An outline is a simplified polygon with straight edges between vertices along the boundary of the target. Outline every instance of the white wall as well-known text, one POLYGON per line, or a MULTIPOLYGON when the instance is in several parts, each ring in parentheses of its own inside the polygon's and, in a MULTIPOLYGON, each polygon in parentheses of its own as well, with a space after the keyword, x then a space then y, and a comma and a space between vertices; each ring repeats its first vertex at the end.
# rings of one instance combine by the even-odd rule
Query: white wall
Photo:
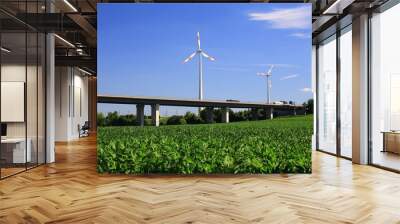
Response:
MULTIPOLYGON (((5 122, 7 125, 7 138, 24 138, 25 134, 29 140, 30 148, 31 148, 32 162, 36 162, 37 157, 39 159, 38 163, 44 163, 44 154, 45 146, 44 137, 45 133, 44 128, 45 124, 44 115, 44 81, 44 75, 40 66, 39 67, 30 65, 26 66, 25 63, 21 64, 22 63, 3 63, 1 67, 2 82, 20 82, 26 84, 26 108, 24 99, 22 103, 23 105, 17 108, 12 108, 4 106, 1 108, 2 114, 9 113, 22 114, 22 120, 17 122, 5 122), (25 121, 25 111, 27 116, 25 121)), ((8 98, 6 92, 2 88, 2 94, 2 98, 8 98)), ((24 89, 20 89, 18 94, 24 94, 24 89)))
MULTIPOLYGON (((36 74, 36 66, 27 66, 19 64, 3 64, 1 67, 1 76, 2 74, 1 81, 4 82, 14 82, 14 81, 26 83, 26 70, 29 74, 28 79, 30 79, 30 74, 34 73, 36 74)), ((25 137, 25 130, 26 122, 7 122, 7 133, 8 137, 25 137)), ((28 106, 36 108, 36 88, 27 88, 27 98, 28 96, 27 102, 28 106), (34 103, 31 105, 29 104, 34 103)), ((29 124, 28 125, 28 138, 31 129, 36 131, 36 123, 37 115, 29 110, 27 116, 29 124)), ((36 86, 36 80, 29 80, 29 85, 36 86)), ((7 108, 2 108, 2 110, 7 110, 7 108)))
POLYGON ((79 138, 78 125, 83 125, 88 119, 88 78, 81 72, 75 68, 69 67, 56 67, 56 76, 55 107, 55 122, 56 124, 55 141, 70 141, 79 138))
POLYGON ((70 79, 69 68, 65 67, 56 67, 55 70, 55 141, 66 141, 69 139, 70 125, 68 122, 69 120, 69 94, 68 96, 69 91, 69 87, 71 82, 70 79))
POLYGON ((74 96, 72 96, 74 100, 73 105, 75 106, 72 108, 72 112, 71 127, 72 127, 71 134, 74 138, 79 138, 78 125, 82 125, 86 122, 84 121, 88 121, 88 78, 81 75, 82 74, 78 70, 74 70, 75 73, 74 78, 74 84, 73 82, 74 88, 74 96), (76 72, 79 72, 77 76, 76 72))

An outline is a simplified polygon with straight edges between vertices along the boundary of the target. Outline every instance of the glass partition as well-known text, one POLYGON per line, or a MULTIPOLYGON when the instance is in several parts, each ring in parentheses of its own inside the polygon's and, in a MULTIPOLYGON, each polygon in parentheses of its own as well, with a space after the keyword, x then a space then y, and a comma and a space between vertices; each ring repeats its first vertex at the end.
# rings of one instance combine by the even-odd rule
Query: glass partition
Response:
POLYGON ((26 162, 30 162, 31 152, 26 150, 27 146, 26 135, 27 132, 25 103, 26 95, 26 73, 27 75, 26 58, 27 54, 26 49, 26 32, 4 33, 1 34, 1 45, 2 49, 1 64, 1 112, 1 175, 4 177, 26 170, 26 162))
MULTIPOLYGON (((0 179, 12 175, 27 170, 45 162, 45 60, 46 56, 45 49, 46 40, 44 34, 22 22, 17 20, 11 16, 0 12, 0 45, 1 49, 0 66, 0 83, 1 96, 0 99, 1 142, 0 147, 0 179)), ((15 9, 19 13, 27 12, 32 13, 42 12, 44 1, 19 1, 18 4, 10 2, 6 5, 3 1, 0 5, 15 9)))
POLYGON ((336 36, 334 35, 323 42, 319 44, 318 51, 318 120, 318 149, 324 151, 331 153, 336 153, 336 54, 336 36))

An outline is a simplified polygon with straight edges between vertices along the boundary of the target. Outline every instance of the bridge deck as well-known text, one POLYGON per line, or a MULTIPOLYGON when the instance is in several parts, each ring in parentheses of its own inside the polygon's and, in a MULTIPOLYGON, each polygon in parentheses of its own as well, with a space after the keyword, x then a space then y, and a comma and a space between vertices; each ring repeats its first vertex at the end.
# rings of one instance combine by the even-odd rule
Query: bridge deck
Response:
POLYGON ((240 102, 217 100, 206 100, 190 99, 168 98, 153 97, 131 96, 115 96, 99 95, 97 98, 98 103, 119 104, 141 104, 150 105, 157 104, 167 106, 175 106, 198 107, 213 107, 244 108, 263 108, 286 109, 299 109, 304 107, 300 105, 282 104, 284 105, 276 104, 268 104, 260 102, 240 102))

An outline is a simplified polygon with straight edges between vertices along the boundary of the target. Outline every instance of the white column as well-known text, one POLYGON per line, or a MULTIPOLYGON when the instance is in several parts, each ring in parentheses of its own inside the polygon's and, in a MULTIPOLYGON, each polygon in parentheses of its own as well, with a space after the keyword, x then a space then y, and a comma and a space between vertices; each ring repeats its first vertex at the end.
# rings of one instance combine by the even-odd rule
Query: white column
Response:
POLYGON ((229 108, 225 107, 221 109, 222 117, 222 123, 229 123, 229 108))
POLYGON ((152 120, 152 124, 157 127, 159 126, 159 118, 160 114, 159 109, 159 104, 155 104, 151 106, 151 112, 152 120))
MULTIPOLYGON (((45 107, 46 113, 46 146, 46 163, 51 163, 55 162, 55 41, 53 33, 48 33, 45 38, 46 38, 46 69, 45 73, 46 89, 46 109, 45 107)), ((54 12, 54 4, 50 1, 46 1, 46 12, 54 12)))
POLYGON ((352 30, 352 93, 353 97, 352 102, 352 162, 360 164, 368 164, 368 16, 365 14, 353 19, 352 30))
POLYGON ((144 105, 142 104, 137 104, 136 106, 137 110, 136 114, 137 118, 137 122, 139 126, 144 126, 144 105))
POLYGON ((267 119, 273 119, 273 108, 269 107, 271 108, 265 108, 266 118, 267 119))
POLYGON ((46 59, 47 63, 46 70, 46 113, 46 163, 51 163, 55 162, 55 145, 54 141, 55 137, 55 47, 54 34, 50 33, 46 35, 46 59))

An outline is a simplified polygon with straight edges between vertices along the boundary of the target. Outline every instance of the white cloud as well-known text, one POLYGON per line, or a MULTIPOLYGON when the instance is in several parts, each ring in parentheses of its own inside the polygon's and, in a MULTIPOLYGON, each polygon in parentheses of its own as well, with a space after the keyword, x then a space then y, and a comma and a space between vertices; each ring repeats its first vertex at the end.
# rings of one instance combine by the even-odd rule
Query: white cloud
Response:
POLYGON ((311 27, 311 8, 308 6, 303 6, 294 8, 286 9, 275 9, 270 12, 266 12, 250 13, 248 15, 250 20, 261 21, 265 21, 270 24, 272 28, 279 29, 307 29, 311 27))
POLYGON ((290 36, 295 37, 302 39, 306 39, 311 38, 311 35, 307 33, 301 32, 297 32, 290 34, 290 36))
POLYGON ((300 89, 300 91, 305 92, 312 92, 312 89, 307 87, 300 89))
POLYGON ((292 74, 294 75, 290 75, 282 77, 280 80, 285 80, 294 78, 298 77, 298 74, 292 74))

